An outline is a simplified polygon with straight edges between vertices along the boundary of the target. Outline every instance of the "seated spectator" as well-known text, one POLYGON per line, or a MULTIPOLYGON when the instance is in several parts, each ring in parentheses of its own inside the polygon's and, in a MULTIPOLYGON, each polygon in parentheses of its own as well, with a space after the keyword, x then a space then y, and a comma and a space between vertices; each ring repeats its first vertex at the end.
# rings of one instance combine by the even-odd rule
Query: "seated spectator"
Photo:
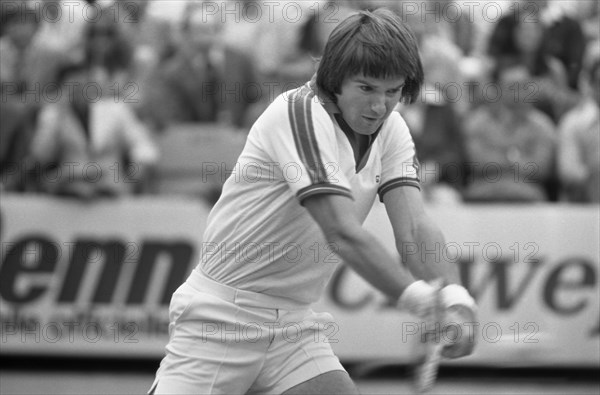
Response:
POLYGON ((171 49, 174 39, 172 29, 167 21, 157 19, 154 15, 149 14, 148 10, 151 5, 148 1, 140 0, 116 0, 114 5, 120 17, 118 21, 119 29, 124 38, 130 43, 133 49, 133 56, 134 60, 139 62, 146 61, 153 64, 165 56, 171 49))
POLYGON ((245 55, 221 44, 220 35, 223 26, 218 15, 205 15, 202 8, 190 3, 184 19, 180 39, 173 55, 158 66, 151 79, 153 85, 146 87, 146 96, 141 110, 146 120, 157 129, 161 130, 174 124, 201 122, 224 122, 241 127, 246 117, 246 112, 253 99, 246 96, 250 82, 255 82, 252 65, 245 55))
POLYGON ((434 200, 438 190, 443 190, 445 195, 453 195, 453 201, 460 201, 463 187, 465 171, 465 148, 458 115, 455 110, 454 105, 446 100, 441 92, 436 92, 435 87, 429 86, 423 90, 418 100, 407 106, 400 106, 399 110, 408 125, 414 140, 419 160, 421 164, 421 182, 426 197, 430 200, 434 200))
MULTIPOLYGON (((131 64, 133 50, 131 45, 120 32, 118 21, 110 11, 104 10, 98 18, 89 20, 85 26, 84 62, 90 73, 90 78, 102 88, 103 92, 118 97, 123 94, 128 102, 136 101, 137 97, 129 97, 127 89, 131 83, 129 68, 131 64)), ((131 92, 135 92, 135 87, 131 87, 131 92)))
POLYGON ((3 101, 9 96, 16 95, 19 102, 23 101, 20 96, 22 92, 34 87, 32 77, 35 73, 34 68, 44 66, 35 64, 35 52, 31 45, 39 25, 38 21, 39 17, 34 10, 27 7, 25 3, 15 2, 2 13, 2 35, 0 39, 0 80, 3 93, 3 101))
MULTIPOLYGON (((600 203, 600 58, 597 54, 589 67, 583 80, 588 85, 585 95, 577 105, 565 115, 559 126, 558 171, 563 189, 562 193, 564 201, 600 203)), ((596 49, 600 43, 596 42, 596 49)))
POLYGON ((7 191, 24 191, 26 187, 26 156, 31 137, 32 126, 42 98, 41 94, 42 90, 36 78, 37 73, 46 66, 36 62, 36 50, 31 46, 39 26, 39 17, 33 9, 28 7, 26 2, 15 1, 9 4, 2 3, 1 17, 0 56, 0 92, 2 99, 0 106, 0 189, 7 191))
MULTIPOLYGON (((425 74, 425 94, 431 101, 431 97, 439 97, 442 102, 453 107, 452 111, 461 116, 469 112, 475 104, 472 95, 467 92, 469 84, 480 83, 473 80, 473 68, 484 69, 484 64, 478 59, 465 57, 463 51, 452 39, 452 33, 451 24, 445 20, 443 15, 427 15, 423 23, 421 14, 409 14, 404 16, 418 39, 420 52, 425 74)), ((441 13, 443 8, 438 7, 437 11, 441 13)))
POLYGON ((547 116, 534 108, 526 101, 524 92, 515 91, 515 87, 524 87, 531 77, 526 68, 522 66, 514 66, 501 71, 499 77, 499 87, 502 93, 499 101, 485 103, 478 107, 465 123, 466 144, 468 161, 467 165, 471 171, 468 180, 469 184, 465 192, 465 199, 469 201, 544 201, 548 199, 544 186, 553 175, 553 164, 555 137, 554 126, 547 116))
POLYGON ((148 168, 157 162, 158 150, 144 126, 138 121, 128 105, 111 97, 98 97, 99 90, 97 84, 90 79, 89 72, 85 66, 77 65, 62 69, 60 76, 61 85, 60 100, 55 103, 48 103, 42 108, 37 127, 30 150, 32 159, 37 165, 36 169, 40 190, 49 193, 87 199, 105 196, 119 196, 136 192, 143 184, 148 168))
POLYGON ((289 0, 284 0, 277 5, 272 22, 270 20, 264 21, 255 42, 255 60, 260 76, 270 82, 278 82, 277 93, 300 86, 310 79, 315 71, 315 63, 311 55, 316 55, 320 48, 320 41, 312 29, 315 25, 315 12, 311 11, 311 7, 319 7, 318 1, 312 4, 301 2, 293 2, 289 0), (284 11, 289 4, 294 5, 294 8, 298 8, 298 18, 287 18, 284 11))
POLYGON ((545 29, 542 38, 539 51, 541 56, 547 58, 554 58, 558 60, 563 67, 568 87, 573 90, 578 90, 579 76, 583 66, 583 60, 585 52, 586 42, 582 23, 576 19, 577 7, 576 2, 560 1, 549 1, 544 9, 541 10, 540 17, 545 29))
MULTIPOLYGON (((508 14, 499 20, 489 40, 488 53, 494 64, 494 79, 503 69, 517 65, 525 65, 533 77, 529 82, 535 89, 535 106, 549 116, 556 125, 560 118, 578 99, 577 83, 585 46, 584 36, 579 22, 568 16, 555 1, 534 13, 508 14)), ((534 3, 526 5, 527 9, 535 10, 534 3)), ((519 12, 526 6, 520 5, 519 12)))
POLYGON ((35 54, 35 63, 44 66, 36 68, 35 80, 43 87, 56 82, 57 73, 65 65, 80 62, 84 59, 85 31, 87 23, 85 17, 85 7, 89 5, 84 1, 71 2, 64 0, 47 0, 36 5, 39 19, 39 27, 32 43, 32 47, 35 54))
POLYGON ((415 142, 418 158, 421 163, 421 180, 426 198, 430 201, 439 201, 438 196, 443 196, 443 202, 460 201, 464 174, 464 143, 459 125, 458 104, 457 96, 461 95, 463 76, 460 66, 463 55, 461 49, 450 39, 448 23, 439 15, 429 15, 422 23, 420 15, 405 15, 418 41, 425 75, 425 81, 418 100, 409 106, 405 106, 400 110, 408 125, 415 142), (448 98, 449 86, 458 87, 458 93, 454 88, 452 100, 448 98))
POLYGON ((114 6, 120 17, 118 25, 120 34, 126 41, 131 53, 131 62, 128 66, 129 72, 129 85, 123 86, 123 95, 134 107, 137 112, 141 111, 147 88, 154 83, 152 79, 152 74, 160 62, 167 57, 173 49, 174 42, 173 29, 170 23, 160 19, 150 12, 152 5, 156 6, 158 2, 149 2, 145 0, 116 0, 114 6))
MULTIPOLYGON (((263 16, 259 23, 259 28, 254 30, 252 52, 252 61, 256 68, 258 82, 262 89, 260 100, 250 109, 248 124, 252 124, 278 94, 301 86, 311 79, 316 70, 316 64, 315 57, 319 56, 323 42, 320 24, 325 23, 319 21, 315 9, 320 8, 320 18, 326 18, 327 12, 323 8, 323 1, 309 2, 284 0, 279 2, 272 3, 274 10, 272 20, 267 13, 268 1, 257 1, 258 5, 263 8, 263 16), (289 6, 297 12, 297 18, 285 16, 289 6)), ((343 9, 330 20, 336 20, 347 11, 343 9)))

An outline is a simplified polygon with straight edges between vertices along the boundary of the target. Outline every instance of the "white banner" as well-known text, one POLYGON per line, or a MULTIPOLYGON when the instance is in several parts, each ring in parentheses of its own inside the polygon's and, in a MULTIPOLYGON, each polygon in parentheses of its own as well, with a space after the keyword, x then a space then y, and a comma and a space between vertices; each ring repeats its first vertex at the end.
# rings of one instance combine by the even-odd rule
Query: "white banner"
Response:
MULTIPOLYGON (((0 354, 13 354, 162 357, 168 337, 168 303, 172 293, 197 263, 208 208, 197 201, 152 198, 130 199, 89 204, 40 197, 3 195, 0 206, 1 265, 0 270, 0 354)), ((520 206, 475 205, 447 208, 429 207, 429 215, 443 228, 447 242, 426 253, 458 264, 464 282, 478 300, 480 323, 460 327, 461 336, 475 336, 479 344, 474 355, 451 363, 502 366, 598 366, 600 359, 598 273, 600 266, 599 207, 550 205, 520 206)), ((337 320, 326 328, 333 347, 342 360, 372 360, 409 363, 417 354, 419 324, 411 317, 396 310, 383 297, 347 268, 342 268, 333 278, 323 300, 314 308, 331 312, 337 320)), ((377 204, 364 225, 378 237, 389 251, 397 255, 391 229, 383 207, 377 204)))
MULTIPOLYGON (((475 336, 478 346, 474 355, 449 363, 502 366, 581 366, 600 367, 600 333, 598 272, 600 267, 600 212, 598 206, 522 206, 475 205, 447 208, 429 207, 428 214, 441 226, 447 243, 426 253, 438 259, 454 262, 459 266, 462 279, 478 302, 480 323, 460 326, 461 336, 475 336)), ((332 312, 338 325, 333 347, 342 359, 382 358, 397 362, 410 362, 415 358, 419 337, 419 325, 414 318, 397 312, 381 295, 348 269, 344 269, 333 278, 326 298, 318 307, 332 312)), ((383 206, 377 204, 364 225, 382 240, 389 251, 397 255, 392 231, 383 206)))
POLYGON ((0 312, 2 324, 1 353, 67 354, 72 355, 148 356, 157 357, 163 354, 168 334, 168 303, 173 292, 186 278, 198 261, 198 252, 209 209, 196 201, 152 198, 113 200, 90 204, 74 201, 25 196, 3 196, 0 208, 1 221, 0 312))

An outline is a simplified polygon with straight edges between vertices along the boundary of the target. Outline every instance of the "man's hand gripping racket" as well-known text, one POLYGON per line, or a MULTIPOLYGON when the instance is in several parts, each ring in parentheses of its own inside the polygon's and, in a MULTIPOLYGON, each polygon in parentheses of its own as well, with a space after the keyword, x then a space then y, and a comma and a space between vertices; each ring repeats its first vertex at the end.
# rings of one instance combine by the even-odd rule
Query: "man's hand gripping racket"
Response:
POLYGON ((443 286, 443 281, 440 279, 433 281, 429 284, 421 280, 409 285, 400 298, 398 306, 402 309, 407 310, 424 321, 423 327, 425 331, 420 337, 425 349, 425 353, 415 366, 414 377, 414 385, 417 392, 422 393, 428 392, 436 382, 439 365, 443 357, 452 358, 457 358, 471 354, 475 345, 475 338, 454 338, 444 332, 448 323, 459 325, 476 320, 476 306, 475 302, 466 289, 461 286, 454 284, 443 286))

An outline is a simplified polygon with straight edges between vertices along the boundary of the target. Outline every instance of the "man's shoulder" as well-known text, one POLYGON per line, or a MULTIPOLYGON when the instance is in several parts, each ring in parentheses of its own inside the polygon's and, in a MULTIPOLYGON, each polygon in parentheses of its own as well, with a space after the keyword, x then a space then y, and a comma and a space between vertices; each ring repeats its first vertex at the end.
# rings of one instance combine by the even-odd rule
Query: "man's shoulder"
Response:
POLYGON ((278 95, 270 104, 264 112, 262 118, 270 120, 268 122, 290 120, 295 119, 300 122, 313 121, 317 118, 325 118, 329 119, 328 113, 322 100, 307 85, 289 90, 278 95))

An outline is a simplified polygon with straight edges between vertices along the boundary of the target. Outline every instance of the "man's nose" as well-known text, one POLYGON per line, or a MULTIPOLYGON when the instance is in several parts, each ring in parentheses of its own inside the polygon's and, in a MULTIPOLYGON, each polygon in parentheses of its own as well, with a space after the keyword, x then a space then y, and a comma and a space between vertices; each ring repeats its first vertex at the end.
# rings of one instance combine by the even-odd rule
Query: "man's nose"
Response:
POLYGON ((383 116, 385 114, 386 108, 386 100, 385 95, 373 95, 371 102, 371 110, 376 114, 379 116, 383 116))

